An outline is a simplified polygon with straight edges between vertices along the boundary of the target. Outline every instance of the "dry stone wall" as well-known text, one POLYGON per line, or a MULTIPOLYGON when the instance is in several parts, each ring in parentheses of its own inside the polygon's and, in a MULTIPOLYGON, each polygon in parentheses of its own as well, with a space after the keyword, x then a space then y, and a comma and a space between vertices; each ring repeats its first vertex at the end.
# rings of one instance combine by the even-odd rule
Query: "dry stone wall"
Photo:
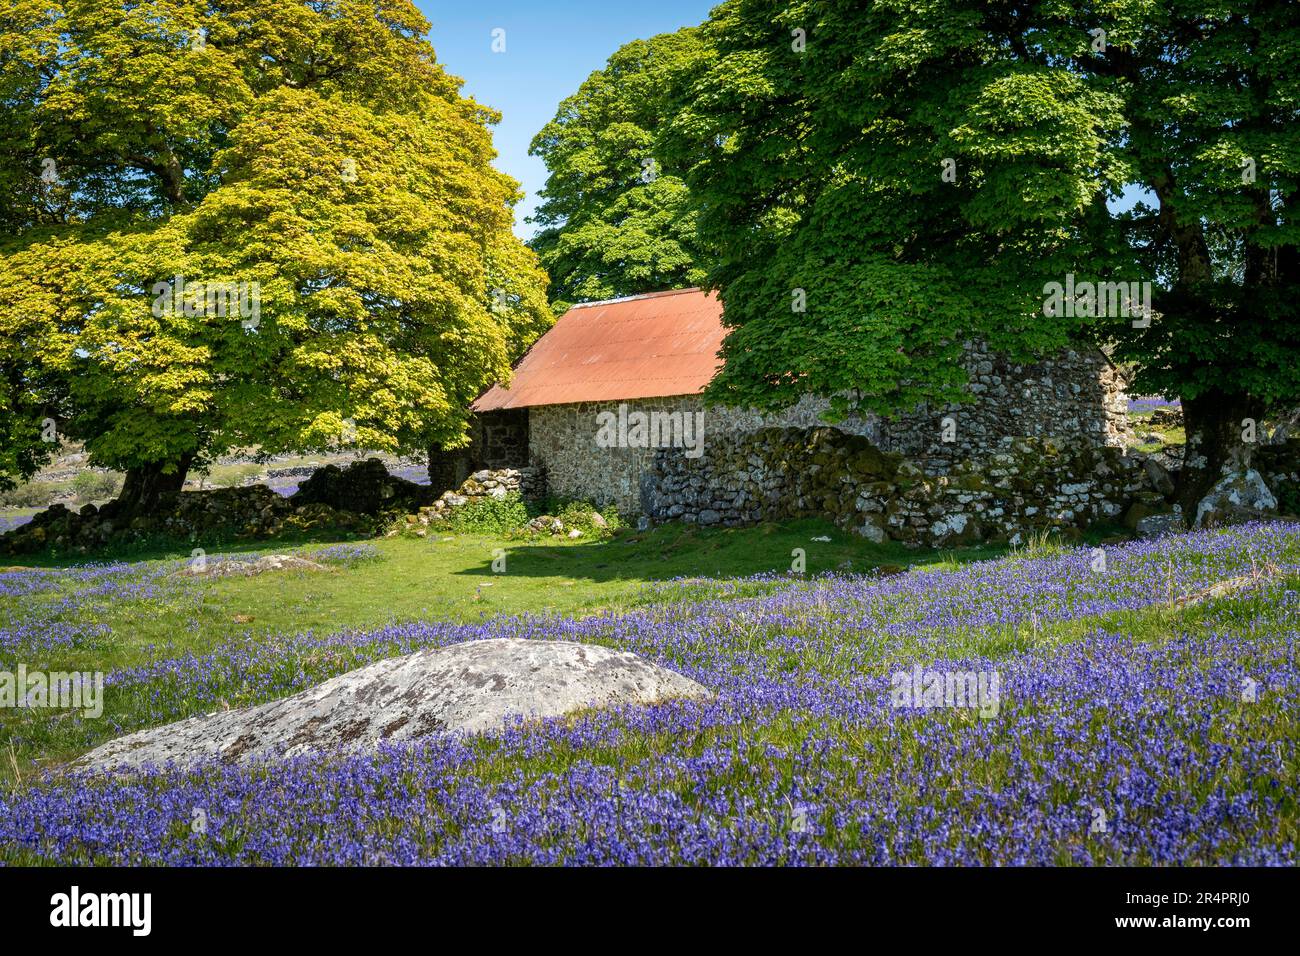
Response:
POLYGON ((1282 441, 1262 447, 1254 455, 1253 462, 1278 500, 1279 508, 1285 514, 1300 515, 1300 436, 1292 436, 1282 441))
MULTIPOLYGON (((50 551, 57 554, 89 554, 104 548, 139 543, 153 538, 186 539, 202 547, 233 539, 260 540, 327 530, 371 534, 386 521, 383 517, 336 509, 323 502, 302 503, 284 497, 263 484, 248 487, 178 492, 165 496, 157 509, 148 515, 122 515, 115 500, 98 507, 90 503, 75 512, 58 503, 35 515, 30 522, 0 536, 0 554, 19 555, 50 551)), ((392 497, 393 507, 414 507, 410 498, 392 497)))
POLYGON ((692 460, 665 450, 657 453, 646 491, 646 513, 654 520, 676 520, 704 525, 724 525, 823 516, 878 542, 892 539, 910 545, 946 546, 989 541, 1017 542, 1034 531, 1081 528, 1098 521, 1115 522, 1166 507, 1160 488, 1169 478, 1153 463, 1114 447, 1065 447, 1041 438, 1006 438, 984 459, 959 461, 945 474, 929 474, 919 462, 880 449, 866 438, 831 429, 768 428, 715 440, 702 457, 692 460))

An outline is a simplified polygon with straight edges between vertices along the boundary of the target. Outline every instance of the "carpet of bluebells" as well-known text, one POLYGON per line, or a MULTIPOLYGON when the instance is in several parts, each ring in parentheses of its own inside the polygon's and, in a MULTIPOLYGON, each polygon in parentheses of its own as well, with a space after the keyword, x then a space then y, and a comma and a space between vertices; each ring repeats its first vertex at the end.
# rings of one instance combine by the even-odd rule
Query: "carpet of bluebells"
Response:
MULTIPOLYGON (((199 864, 1295 864, 1300 823, 1300 669, 1300 525, 1271 524, 1110 546, 1040 553, 906 574, 672 582, 656 585, 644 608, 583 618, 502 617, 471 625, 423 622, 366 631, 236 638, 211 653, 157 658, 108 673, 107 710, 98 722, 62 714, 88 747, 122 733, 230 705, 241 706, 291 693, 368 662, 425 647, 496 637, 595 642, 636 652, 715 689, 716 699, 589 712, 473 738, 441 736, 348 759, 322 757, 116 776, 51 772, 0 795, 0 862, 199 864), (999 673, 999 713, 987 720, 971 709, 894 706, 890 676, 919 663, 927 669, 999 673), (1204 600, 1185 600, 1233 578, 1239 586, 1204 600)), ((0 669, 76 643, 107 639, 91 625, 60 630, 14 618, 0 627, 0 669)), ((82 569, 71 603, 117 590, 141 601, 173 579, 154 567, 115 565, 82 569)), ((54 571, 0 573, 0 596, 36 595, 52 585, 54 571)))

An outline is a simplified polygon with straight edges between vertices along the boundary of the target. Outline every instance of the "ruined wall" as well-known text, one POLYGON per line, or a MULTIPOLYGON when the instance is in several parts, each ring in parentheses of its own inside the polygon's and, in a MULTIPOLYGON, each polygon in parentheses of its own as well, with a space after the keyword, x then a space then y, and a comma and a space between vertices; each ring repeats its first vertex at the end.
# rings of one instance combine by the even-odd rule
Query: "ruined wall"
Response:
POLYGON ((1252 462, 1262 475, 1267 485, 1277 498, 1280 511, 1285 514, 1300 515, 1300 436, 1294 436, 1262 447, 1256 451, 1252 462))
POLYGON ((1019 541, 1036 530, 1081 528, 1098 521, 1111 522, 1149 513, 1165 505, 1159 486, 1168 478, 1157 466, 1115 447, 1063 446, 1042 438, 1004 439, 984 460, 960 462, 943 475, 928 474, 917 461, 879 450, 868 439, 832 429, 771 428, 717 438, 697 460, 660 451, 647 482, 646 513, 654 520, 677 520, 705 525, 728 525, 823 516, 878 543, 890 539, 913 545, 954 545, 990 541, 1019 541))
MULTIPOLYGON (((530 408, 530 463, 545 470, 549 492, 559 497, 588 500, 600 506, 612 504, 625 514, 642 513, 642 497, 658 448, 654 446, 603 446, 599 440, 602 412, 617 417, 625 407, 625 417, 637 412, 648 415, 702 415, 695 420, 702 436, 702 451, 722 436, 753 431, 776 423, 812 427, 818 424, 826 402, 807 398, 779 415, 765 415, 753 410, 705 406, 698 395, 677 397, 540 406, 530 408)), ((857 434, 875 434, 875 422, 855 417, 839 424, 841 429, 857 434)), ((664 453, 690 460, 692 448, 669 447, 664 453)), ((695 432, 683 433, 683 438, 695 439, 695 432)))
POLYGON ((405 523, 409 526, 427 527, 431 521, 448 517, 451 512, 467 504, 490 499, 501 500, 512 494, 519 494, 525 501, 543 497, 545 489, 544 475, 537 469, 531 468, 512 469, 504 468, 492 470, 481 470, 468 477, 458 488, 445 491, 430 505, 420 508, 418 512, 406 516, 405 523))

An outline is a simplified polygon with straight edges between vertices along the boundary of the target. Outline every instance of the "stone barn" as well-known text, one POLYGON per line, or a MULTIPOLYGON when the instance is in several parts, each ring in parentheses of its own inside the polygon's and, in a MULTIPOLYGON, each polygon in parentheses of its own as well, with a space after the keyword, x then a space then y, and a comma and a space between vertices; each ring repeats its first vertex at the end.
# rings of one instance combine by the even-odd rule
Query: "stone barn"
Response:
MULTIPOLYGON (((778 415, 764 415, 747 409, 704 407, 700 395, 721 364, 717 355, 725 334, 718 297, 693 288, 573 306, 518 362, 510 386, 495 385, 475 402, 469 448, 430 452, 430 476, 436 486, 453 489, 473 470, 528 467, 544 470, 547 490, 553 495, 615 505, 625 514, 643 514, 656 453, 679 454, 688 461, 705 455, 711 441, 772 426, 819 427, 826 402, 809 398, 778 415)), ((1027 365, 1013 364, 970 345, 966 360, 976 400, 959 406, 925 409, 886 420, 862 417, 840 422, 834 428, 870 439, 882 449, 906 454, 941 472, 947 463, 991 454, 1006 437, 1034 436, 1079 446, 1120 444, 1124 430, 1125 402, 1120 377, 1100 352, 1071 351, 1051 360, 1027 365), (944 417, 956 419, 955 434, 943 434, 944 417)))

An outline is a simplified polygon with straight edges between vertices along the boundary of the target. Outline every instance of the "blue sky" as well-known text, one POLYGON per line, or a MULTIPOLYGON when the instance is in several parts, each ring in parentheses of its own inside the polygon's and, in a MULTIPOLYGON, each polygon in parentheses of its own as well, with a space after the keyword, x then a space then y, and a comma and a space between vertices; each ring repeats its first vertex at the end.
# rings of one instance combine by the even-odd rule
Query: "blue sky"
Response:
POLYGON ((552 118, 560 101, 575 91, 590 73, 602 67, 610 55, 626 42, 701 23, 717 0, 491 0, 476 3, 458 0, 414 0, 432 25, 429 36, 440 61, 449 72, 464 80, 463 92, 504 114, 493 135, 499 155, 496 166, 521 182, 528 195, 516 208, 516 233, 526 239, 535 230, 523 221, 536 205, 536 192, 545 184, 545 164, 526 153, 532 137, 552 118), (492 52, 493 29, 505 30, 505 53, 492 52))

